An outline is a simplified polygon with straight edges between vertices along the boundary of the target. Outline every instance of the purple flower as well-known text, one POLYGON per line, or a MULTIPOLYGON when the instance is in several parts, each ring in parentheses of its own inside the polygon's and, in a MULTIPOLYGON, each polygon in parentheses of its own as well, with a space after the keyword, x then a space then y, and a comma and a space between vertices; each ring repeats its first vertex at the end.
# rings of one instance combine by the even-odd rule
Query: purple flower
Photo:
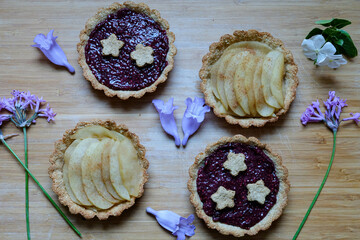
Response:
MULTIPOLYGON (((327 126, 334 132, 336 132, 339 126, 340 122, 340 116, 343 108, 347 106, 346 100, 340 98, 335 95, 335 91, 330 91, 329 96, 327 100, 323 102, 325 107, 326 107, 325 116, 322 113, 319 106, 319 101, 317 100, 310 105, 301 116, 301 121, 304 126, 309 122, 317 122, 324 121, 327 126)), ((350 114, 354 117, 345 118, 342 121, 353 120, 357 123, 359 122, 360 113, 350 114)))
POLYGON ((184 134, 184 138, 181 145, 185 146, 187 143, 189 137, 194 133, 195 133, 200 126, 205 117, 205 113, 210 111, 210 107, 206 105, 204 107, 205 101, 203 98, 199 98, 195 97, 193 102, 191 98, 187 98, 185 102, 187 106, 187 108, 184 114, 182 122, 182 127, 184 134))
POLYGON ((170 98, 168 102, 164 103, 162 100, 154 99, 152 102, 157 110, 160 116, 160 121, 162 126, 166 133, 167 133, 175 138, 175 142, 176 146, 180 146, 180 138, 178 134, 177 128, 175 120, 173 113, 178 107, 179 106, 173 106, 173 98, 170 98))
POLYGON ((354 120, 357 125, 360 121, 360 113, 351 113, 349 114, 353 117, 345 118, 341 121, 343 121, 354 120))
POLYGON ((4 114, 0 115, 0 127, 4 121, 8 121, 10 119, 12 115, 7 115, 4 114))
POLYGON ((195 233, 195 226, 191 224, 194 220, 194 216, 192 213, 188 218, 184 218, 177 214, 171 211, 165 210, 160 211, 156 211, 149 207, 145 210, 149 213, 155 216, 157 221, 161 226, 169 231, 171 231, 174 236, 177 236, 177 240, 185 240, 186 236, 190 237, 194 235, 195 233))
POLYGON ((53 112, 52 108, 50 108, 49 104, 47 104, 46 109, 40 109, 39 112, 38 116, 41 117, 46 117, 48 122, 56 120, 54 118, 56 115, 57 114, 53 112))
POLYGON ((56 41, 57 35, 55 38, 53 35, 54 30, 50 30, 46 37, 44 34, 39 34, 35 36, 34 41, 35 44, 31 47, 36 47, 40 49, 47 58, 53 63, 57 65, 64 66, 70 71, 68 72, 74 73, 75 71, 73 67, 69 64, 66 56, 64 52, 61 48, 57 43, 56 41))

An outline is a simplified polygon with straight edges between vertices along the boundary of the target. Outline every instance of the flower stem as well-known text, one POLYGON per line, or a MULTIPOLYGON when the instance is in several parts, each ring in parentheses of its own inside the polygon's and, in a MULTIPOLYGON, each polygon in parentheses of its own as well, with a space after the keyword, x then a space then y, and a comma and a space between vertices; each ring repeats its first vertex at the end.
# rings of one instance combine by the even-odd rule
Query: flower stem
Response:
MULTIPOLYGON (((30 232, 30 228, 29 209, 29 176, 26 172, 25 174, 25 199, 26 217, 27 236, 27 239, 30 240, 31 238, 30 232)), ((24 149, 25 161, 25 165, 28 169, 28 149, 27 138, 27 134, 26 127, 23 127, 24 141, 24 149)))
POLYGON ((25 170, 35 182, 37 184, 44 194, 52 204, 57 210, 64 219, 77 234, 81 237, 82 237, 81 233, 77 229, 71 222, 57 205, 54 201, 46 191, 35 177, 25 165, 19 158, 2 137, 0 135, 0 139, 1 141, 8 149, 23 167, 25 170))
POLYGON ((308 217, 320 194, 324 186, 329 174, 334 158, 335 154, 336 140, 336 136, 337 132, 335 129, 333 132, 333 146, 331 158, 329 163, 328 168, 326 172, 322 182, 312 202, 299 227, 293 238, 293 240, 296 240, 308 217))

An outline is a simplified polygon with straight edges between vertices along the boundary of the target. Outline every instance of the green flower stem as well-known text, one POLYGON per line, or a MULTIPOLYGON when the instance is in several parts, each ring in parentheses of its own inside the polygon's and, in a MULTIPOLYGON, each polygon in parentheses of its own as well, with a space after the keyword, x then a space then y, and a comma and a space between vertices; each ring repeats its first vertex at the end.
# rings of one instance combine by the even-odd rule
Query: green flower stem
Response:
MULTIPOLYGON (((26 217, 27 236, 27 239, 29 240, 31 239, 30 230, 29 204, 29 176, 26 172, 25 174, 25 199, 26 217)), ((25 165, 28 169, 28 149, 27 138, 27 134, 26 127, 23 127, 24 141, 25 165)))
POLYGON ((296 240, 308 217, 318 198, 324 186, 329 174, 334 159, 335 153, 336 142, 336 138, 337 130, 333 131, 333 146, 331 158, 329 163, 328 168, 326 172, 322 182, 312 202, 299 227, 293 238, 293 240, 296 240))
POLYGON ((77 229, 71 222, 57 205, 54 201, 42 186, 39 182, 25 165, 19 158, 6 142, 3 137, 0 137, 1 142, 4 144, 13 155, 23 167, 25 170, 35 182, 43 192, 44 194, 52 204, 57 210, 64 219, 77 234, 81 237, 82 237, 81 233, 77 229))

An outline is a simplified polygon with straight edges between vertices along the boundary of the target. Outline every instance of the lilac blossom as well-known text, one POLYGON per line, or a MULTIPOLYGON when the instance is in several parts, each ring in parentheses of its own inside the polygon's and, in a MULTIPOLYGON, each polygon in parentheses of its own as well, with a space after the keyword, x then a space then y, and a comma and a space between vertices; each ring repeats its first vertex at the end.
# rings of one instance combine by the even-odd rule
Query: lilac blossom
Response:
POLYGON ((187 106, 187 108, 184 114, 182 122, 182 128, 184 133, 184 137, 182 141, 182 145, 185 146, 187 143, 189 137, 198 130, 205 117, 205 113, 210 111, 210 107, 206 105, 203 104, 205 104, 205 100, 203 98, 199 98, 195 97, 193 102, 191 98, 187 98, 185 102, 187 106))
POLYGON ((302 115, 301 120, 302 124, 305 125, 309 122, 319 122, 323 121, 333 132, 336 132, 342 120, 343 121, 354 120, 357 124, 359 121, 360 113, 354 113, 356 114, 351 113, 352 117, 346 118, 340 120, 340 116, 343 108, 347 106, 346 100, 342 99, 335 95, 335 91, 330 91, 329 96, 327 100, 323 102, 326 109, 324 115, 321 111, 319 101, 317 100, 310 105, 308 107, 302 115))
POLYGON ((177 236, 177 240, 185 240, 186 236, 190 237, 194 235, 195 233, 195 226, 191 224, 194 220, 194 215, 192 214, 187 218, 182 217, 179 215, 171 211, 165 210, 160 211, 156 211, 149 207, 145 210, 149 213, 155 216, 157 221, 162 227, 171 232, 175 236, 177 236))
POLYGON ((34 41, 35 44, 31 47, 36 47, 40 49, 47 58, 53 63, 57 65, 64 66, 70 71, 68 72, 74 73, 75 69, 69 64, 66 56, 64 52, 61 48, 57 43, 56 41, 57 35, 55 38, 53 35, 54 30, 50 30, 46 37, 44 34, 39 34, 35 36, 34 41))
POLYGON ((166 133, 174 137, 176 146, 180 146, 180 138, 178 133, 176 124, 175 119, 173 113, 178 107, 179 106, 173 106, 173 98, 170 98, 168 102, 164 103, 162 100, 154 99, 152 102, 159 113, 160 119, 161 124, 166 133))
POLYGON ((48 122, 53 121, 56 115, 57 114, 53 112, 48 103, 45 109, 41 109, 41 105, 46 102, 42 97, 40 98, 35 95, 32 95, 29 91, 25 92, 14 90, 10 93, 14 96, 10 98, 2 98, 0 101, 0 111, 4 109, 12 114, 0 114, 0 126, 5 121, 11 120, 17 127, 30 127, 31 123, 35 123, 37 117, 46 117, 48 122), (33 110, 33 115, 27 119, 27 113, 30 109, 33 110))

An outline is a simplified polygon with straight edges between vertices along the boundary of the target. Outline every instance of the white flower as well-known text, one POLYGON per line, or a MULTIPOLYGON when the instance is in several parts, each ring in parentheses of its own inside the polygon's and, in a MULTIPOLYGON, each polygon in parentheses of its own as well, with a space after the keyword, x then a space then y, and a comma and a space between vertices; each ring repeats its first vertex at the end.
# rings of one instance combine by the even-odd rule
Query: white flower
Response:
POLYGON ((321 47, 325 44, 325 40, 323 36, 321 35, 316 35, 308 39, 304 39, 301 45, 303 49, 304 55, 309 58, 313 60, 317 59, 317 55, 319 54, 321 47))
POLYGON ((343 65, 347 63, 347 62, 343 57, 342 55, 328 55, 321 63, 317 63, 317 65, 322 66, 326 65, 331 68, 337 68, 341 65, 343 65))

